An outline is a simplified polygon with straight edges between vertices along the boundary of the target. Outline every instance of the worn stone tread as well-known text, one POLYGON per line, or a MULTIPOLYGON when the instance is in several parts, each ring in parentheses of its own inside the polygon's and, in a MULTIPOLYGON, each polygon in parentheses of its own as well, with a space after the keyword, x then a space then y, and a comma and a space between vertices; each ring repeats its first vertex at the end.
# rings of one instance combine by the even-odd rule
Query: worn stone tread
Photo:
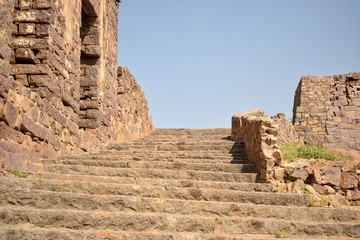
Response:
MULTIPOLYGON (((5 225, 5 226, 0 227, 0 240, 11 240, 20 239, 24 240, 43 239, 70 240, 74 240, 97 239, 101 240, 105 239, 110 240, 140 240, 144 239, 149 240, 214 240, 222 239, 227 240, 278 240, 274 236, 266 235, 242 235, 228 234, 224 235, 220 233, 218 234, 205 234, 183 233, 179 234, 175 233, 158 232, 154 231, 150 232, 122 232, 109 230, 105 229, 100 231, 94 231, 74 230, 50 228, 51 229, 37 228, 24 228, 5 225)), ((307 238, 289 237, 286 239, 297 240, 352 240, 355 238, 338 238, 334 237, 320 238, 315 237, 307 238)))
POLYGON ((47 172, 67 174, 79 174, 86 175, 107 176, 130 177, 145 177, 152 178, 175 179, 189 179, 207 181, 241 182, 255 182, 258 175, 257 173, 231 173, 221 172, 205 171, 183 170, 157 169, 130 168, 126 169, 106 167, 71 165, 49 164, 44 166, 44 170, 47 172))
POLYGON ((224 189, 244 191, 272 192, 272 188, 271 184, 256 183, 238 182, 231 182, 209 181, 185 180, 166 179, 152 178, 121 177, 96 176, 86 175, 57 174, 55 173, 40 173, 35 175, 29 175, 28 181, 34 179, 39 179, 50 180, 57 179, 57 181, 75 181, 94 182, 99 184, 103 183, 118 184, 129 184, 148 185, 153 186, 176 187, 206 188, 220 189, 224 189))
POLYGON ((211 217, 194 215, 190 216, 163 213, 159 214, 151 213, 135 213, 109 212, 100 211, 96 212, 65 210, 41 210, 29 208, 23 208, 19 207, 15 208, 5 207, 7 208, 0 207, 0 224, 23 224, 27 223, 31 226, 36 227, 50 227, 74 229, 95 230, 107 229, 118 231, 154 231, 154 230, 166 232, 186 232, 212 234, 215 230, 223 234, 275 234, 276 231, 282 230, 297 236, 337 236, 360 237, 360 223, 337 223, 323 222, 319 223, 299 221, 255 218, 211 217))
POLYGON ((244 172, 248 173, 255 172, 255 164, 237 163, 219 163, 215 164, 211 163, 197 163, 177 162, 151 161, 130 161, 120 160, 116 161, 96 160, 84 160, 80 161, 76 160, 48 160, 42 162, 45 164, 56 164, 73 165, 96 166, 100 166, 120 168, 145 168, 154 169, 152 168, 161 169, 186 170, 212 171, 217 171, 235 173, 239 173, 244 172))
POLYGON ((339 222, 337 221, 356 223, 360 223, 360 211, 347 210, 324 208, 310 208, 294 206, 274 206, 232 202, 201 201, 161 198, 116 195, 114 192, 103 195, 105 193, 95 193, 87 194, 85 190, 84 193, 57 190, 57 193, 50 190, 42 190, 13 187, 14 188, 4 187, 0 186, 0 190, 4 193, 0 197, 0 206, 28 206, 39 209, 55 209, 80 210, 85 211, 100 210, 110 212, 122 211, 135 213, 146 212, 167 213, 189 215, 193 214, 207 216, 243 217, 266 218, 301 221, 318 222, 339 222))
MULTIPOLYGON (((258 204, 277 205, 288 206, 292 205, 299 206, 308 206, 310 202, 310 197, 307 195, 302 195, 287 193, 252 192, 246 192, 220 189, 194 188, 182 188, 172 187, 152 186, 148 186, 128 184, 120 184, 109 186, 110 185, 99 184, 95 185, 82 182, 52 182, 48 181, 35 187, 34 184, 28 184, 24 181, 21 185, 25 188, 30 188, 55 191, 80 192, 94 194, 109 194, 109 192, 115 195, 148 197, 157 198, 183 199, 185 200, 233 202, 237 202, 258 204)), ((7 188, 16 187, 12 184, 8 184, 7 188)))

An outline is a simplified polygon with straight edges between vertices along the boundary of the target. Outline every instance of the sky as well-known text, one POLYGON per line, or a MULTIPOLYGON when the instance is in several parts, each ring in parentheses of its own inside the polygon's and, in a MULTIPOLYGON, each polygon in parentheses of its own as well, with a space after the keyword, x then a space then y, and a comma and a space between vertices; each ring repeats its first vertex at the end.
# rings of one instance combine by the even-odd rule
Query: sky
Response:
POLYGON ((119 10, 118 66, 127 66, 141 86, 149 103, 149 110, 156 128, 230 128, 232 115, 258 108, 263 109, 268 116, 285 113, 287 118, 291 119, 295 91, 302 76, 313 75, 317 76, 345 74, 360 71, 360 0, 188 0, 122 0, 119 10))

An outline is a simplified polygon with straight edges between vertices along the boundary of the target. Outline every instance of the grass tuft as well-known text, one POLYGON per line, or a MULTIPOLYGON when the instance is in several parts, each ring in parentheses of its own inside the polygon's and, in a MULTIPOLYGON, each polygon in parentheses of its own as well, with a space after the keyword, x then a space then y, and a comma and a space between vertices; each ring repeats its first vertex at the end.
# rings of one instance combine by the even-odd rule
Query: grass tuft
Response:
POLYGON ((300 158, 311 159, 322 159, 329 160, 333 161, 344 160, 344 158, 332 153, 331 153, 325 148, 317 146, 311 146, 303 145, 302 143, 298 142, 298 143, 281 146, 281 150, 283 154, 283 159, 288 162, 293 162, 300 158))
POLYGON ((288 238, 289 236, 289 234, 285 231, 280 231, 275 233, 276 238, 288 238))
POLYGON ((16 177, 21 178, 26 178, 27 177, 26 173, 25 173, 21 171, 15 171, 14 174, 16 177))

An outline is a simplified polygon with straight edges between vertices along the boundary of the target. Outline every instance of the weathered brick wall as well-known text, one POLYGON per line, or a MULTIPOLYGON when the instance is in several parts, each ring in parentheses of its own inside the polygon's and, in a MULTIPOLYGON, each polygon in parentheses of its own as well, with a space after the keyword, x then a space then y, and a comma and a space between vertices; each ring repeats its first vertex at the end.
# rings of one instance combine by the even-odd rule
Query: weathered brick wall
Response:
POLYGON ((79 154, 98 151, 106 147, 107 141, 127 140, 132 139, 120 135, 121 129, 126 127, 127 117, 119 118, 120 113, 117 113, 118 88, 117 73, 117 21, 119 1, 115 0, 21 0, 7 1, 0 0, 0 23, 3 23, 0 51, 1 100, 0 105, 0 156, 7 170, 21 170, 36 171, 39 156, 54 158, 59 154, 79 154))
POLYGON ((305 143, 309 144, 320 145, 330 148, 344 148, 360 150, 360 73, 351 73, 346 75, 339 75, 323 77, 308 76, 302 77, 295 94, 293 122, 296 130, 305 143))

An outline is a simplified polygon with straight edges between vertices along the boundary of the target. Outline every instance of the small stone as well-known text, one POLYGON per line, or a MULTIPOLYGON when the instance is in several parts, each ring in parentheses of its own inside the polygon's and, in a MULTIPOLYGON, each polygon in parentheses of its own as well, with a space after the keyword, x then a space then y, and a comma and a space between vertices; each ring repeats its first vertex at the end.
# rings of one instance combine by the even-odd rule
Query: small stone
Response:
POLYGON ((323 188, 325 189, 325 193, 330 194, 335 194, 336 192, 333 188, 327 185, 324 185, 323 188))
POLYGON ((312 186, 315 191, 320 194, 325 194, 326 190, 324 187, 318 184, 313 184, 312 186))
POLYGON ((300 159, 296 161, 291 164, 296 168, 301 169, 309 167, 309 164, 307 160, 303 159, 300 159))
POLYGON ((305 190, 306 190, 312 194, 315 194, 316 192, 312 186, 307 184, 305 186, 305 190))
POLYGON ((304 189, 305 186, 304 181, 303 181, 299 179, 297 179, 294 183, 292 191, 295 192, 299 193, 301 194, 304 189))
POLYGON ((305 181, 307 179, 308 175, 306 170, 304 169, 295 169, 292 174, 289 175, 289 177, 291 180, 295 180, 300 179, 303 181, 305 181))

